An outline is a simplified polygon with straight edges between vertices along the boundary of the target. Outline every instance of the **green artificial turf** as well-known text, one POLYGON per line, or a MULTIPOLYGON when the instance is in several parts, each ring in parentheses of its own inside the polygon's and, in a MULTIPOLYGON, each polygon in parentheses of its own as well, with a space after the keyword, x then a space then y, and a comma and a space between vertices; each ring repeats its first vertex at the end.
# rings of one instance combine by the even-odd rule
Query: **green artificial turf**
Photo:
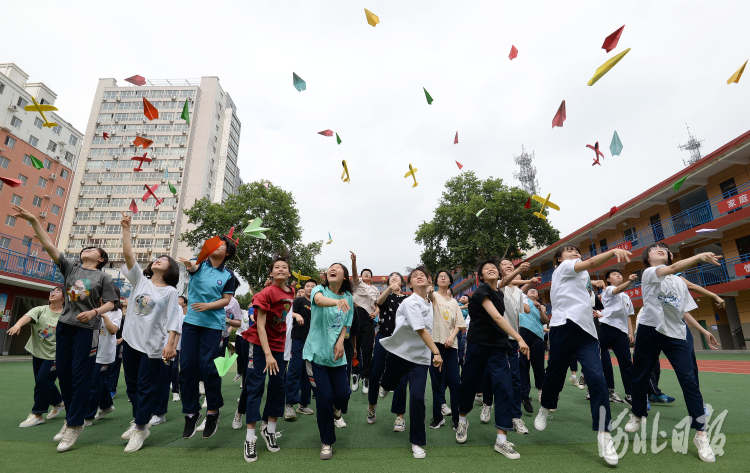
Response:
MULTIPOLYGON (((521 460, 508 460, 493 451, 495 431, 492 425, 479 423, 479 405, 469 415, 469 437, 465 445, 456 444, 454 431, 447 425, 437 430, 427 429, 427 459, 412 459, 408 437, 409 417, 407 412, 407 431, 398 434, 392 431, 394 415, 390 413, 391 397, 380 401, 376 425, 366 424, 366 398, 360 390, 352 394, 349 411, 344 417, 348 425, 347 429, 338 429, 333 461, 324 462, 318 459, 320 442, 315 417, 299 415, 296 421, 279 420, 281 452, 269 453, 260 441, 258 463, 246 464, 241 456, 245 430, 232 431, 231 422, 239 394, 239 384, 230 382, 236 371, 230 370, 223 380, 224 406, 218 432, 208 440, 198 434, 188 441, 181 438, 183 423, 181 404, 170 401, 166 424, 155 426, 141 451, 130 454, 123 453, 126 442, 118 437, 127 428, 132 415, 121 376, 114 412, 85 429, 72 451, 57 454, 52 438, 62 426, 63 416, 31 428, 17 428, 29 413, 33 400, 33 376, 30 362, 0 363, 0 426, 0 472, 23 472, 52 469, 56 472, 179 471, 273 468, 277 471, 328 471, 332 472, 373 471, 427 471, 436 472, 495 471, 499 468, 517 471, 588 472, 609 468, 597 454, 596 435, 591 429, 590 404, 584 400, 585 393, 566 381, 558 408, 544 433, 533 429, 534 414, 523 414, 531 435, 508 434, 521 456, 521 460)), ((629 450, 619 464, 618 471, 747 471, 750 446, 750 411, 742 401, 750 385, 750 375, 701 372, 700 379, 704 400, 714 408, 714 417, 729 409, 720 431, 727 436, 723 456, 713 465, 705 465, 698 459, 691 432, 687 455, 674 453, 669 445, 659 454, 634 454, 631 433, 629 450)), ((676 378, 671 370, 662 370, 661 388, 678 399, 674 404, 653 406, 649 419, 649 446, 654 415, 659 412, 659 430, 666 431, 670 441, 674 426, 687 415, 676 378)), ((428 383, 427 402, 427 423, 431 418, 431 392, 428 383)), ((623 411, 625 404, 612 404, 614 419, 623 411)), ((616 385, 621 388, 618 368, 614 366, 616 385)), ((535 412, 540 406, 534 401, 535 412)), ((626 415, 620 427, 628 420, 626 415)))

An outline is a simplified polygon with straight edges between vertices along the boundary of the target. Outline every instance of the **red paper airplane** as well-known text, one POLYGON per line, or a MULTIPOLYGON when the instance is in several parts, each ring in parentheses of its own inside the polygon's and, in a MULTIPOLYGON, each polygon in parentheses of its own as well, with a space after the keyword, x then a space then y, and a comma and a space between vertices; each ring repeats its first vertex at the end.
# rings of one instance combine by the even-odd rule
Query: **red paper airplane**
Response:
POLYGON ((610 217, 612 217, 618 210, 617 206, 613 206, 610 211, 609 216, 610 217))
POLYGON ((103 132, 103 139, 105 140, 109 139, 109 134, 107 132, 103 132))
POLYGON ((153 143, 153 141, 139 136, 136 136, 135 140, 134 140, 133 144, 136 148, 140 145, 145 151, 145 148, 150 147, 153 143))
POLYGON ((330 137, 333 136, 333 131, 329 129, 327 129, 325 130, 317 133, 321 135, 330 137))
POLYGON ((139 161, 139 163, 138 167, 133 169, 136 173, 142 171, 142 165, 144 162, 149 163, 153 160, 152 159, 146 157, 147 153, 143 153, 145 154, 142 156, 135 156, 130 159, 133 160, 139 161))
POLYGON ((154 184, 151 188, 146 183, 144 186, 146 190, 146 192, 143 197, 142 201, 145 202, 148 200, 149 196, 153 196, 156 201, 156 203, 154 207, 158 207, 162 202, 163 204, 164 199, 159 200, 155 194, 155 192, 159 186, 158 184, 154 184))
POLYGON ((463 165, 457 161, 455 161, 460 171, 461 169, 462 171, 463 165))
POLYGON ((157 109, 143 96, 143 113, 150 121, 159 118, 159 113, 157 109))
POLYGON ((137 214, 138 210, 136 203, 134 199, 132 199, 129 208, 133 215, 137 214))
POLYGON ((5 184, 9 185, 11 187, 18 187, 22 185, 22 181, 18 180, 19 179, 8 178, 0 176, 0 181, 1 181, 5 184))
POLYGON ((565 100, 563 100, 556 114, 553 119, 552 123, 552 127, 563 127, 563 124, 566 119, 566 109, 565 100))
POLYGON ((605 49, 607 53, 616 48, 625 25, 624 25, 607 37, 605 39, 603 44, 602 49, 605 49))
POLYGON ((232 227, 227 235, 224 236, 226 236, 231 240, 235 242, 235 244, 239 244, 239 238, 233 240, 232 238, 234 231, 235 227, 232 227))
POLYGON ((454 139, 454 144, 458 144, 458 134, 457 131, 454 139))
POLYGON ((512 47, 509 55, 509 59, 512 60, 517 57, 518 53, 518 51, 516 47, 512 45, 512 47))
POLYGON ((603 159, 604 157, 603 153, 599 150, 599 145, 598 141, 597 141, 594 146, 586 144, 588 145, 585 146, 595 151, 596 155, 596 157, 592 165, 601 165, 599 161, 599 159, 600 155, 603 159))
POLYGON ((531 198, 530 196, 524 206, 525 209, 530 209, 531 207, 531 198))
POLYGON ((135 75, 133 76, 125 79, 125 81, 133 84, 139 86, 141 86, 146 84, 146 82, 145 78, 139 75, 135 75))

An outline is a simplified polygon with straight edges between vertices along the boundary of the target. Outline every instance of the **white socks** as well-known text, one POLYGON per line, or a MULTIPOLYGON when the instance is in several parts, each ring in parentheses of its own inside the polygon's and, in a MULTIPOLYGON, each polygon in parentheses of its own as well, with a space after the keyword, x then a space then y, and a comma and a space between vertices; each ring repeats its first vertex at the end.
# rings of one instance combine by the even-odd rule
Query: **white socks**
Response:
POLYGON ((256 437, 255 430, 255 428, 248 428, 246 434, 246 440, 248 441, 252 441, 252 439, 256 437))
POLYGON ((497 442, 500 443, 507 441, 507 435, 505 434, 497 434, 497 442))
POLYGON ((277 422, 273 422, 269 421, 267 425, 267 431, 269 434, 273 434, 276 432, 276 428, 277 422))
POLYGON ((467 423, 467 419, 466 416, 463 416, 459 415, 459 423, 465 424, 467 423))

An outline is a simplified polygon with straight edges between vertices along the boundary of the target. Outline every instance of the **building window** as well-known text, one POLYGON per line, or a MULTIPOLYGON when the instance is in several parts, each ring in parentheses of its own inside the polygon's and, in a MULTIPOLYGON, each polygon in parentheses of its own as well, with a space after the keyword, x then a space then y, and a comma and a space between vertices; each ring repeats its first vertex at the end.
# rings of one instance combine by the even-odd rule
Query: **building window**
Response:
POLYGON ((11 199, 11 203, 14 205, 20 206, 23 198, 15 194, 13 194, 11 199))
POLYGON ((55 205, 53 204, 51 211, 53 215, 59 215, 60 209, 61 208, 57 205, 55 205))
POLYGON ((42 203, 42 198, 38 196, 34 196, 33 200, 32 205, 36 207, 41 207, 42 203))
POLYGON ((16 222, 16 218, 10 215, 7 215, 6 219, 5 224, 10 227, 14 227, 16 222))
POLYGON ((623 233, 625 240, 631 241, 633 247, 637 246, 638 242, 638 234, 635 226, 631 226, 633 227, 628 228, 623 231, 623 233))
POLYGON ((57 126, 52 129, 53 133, 60 135, 61 131, 61 127, 59 126, 57 126))
POLYGON ((16 128, 20 128, 22 122, 21 120, 14 116, 13 116, 11 121, 11 125, 16 128))
POLYGON ((17 102, 17 106, 23 109, 24 108, 30 103, 21 97, 20 96, 17 102))
POLYGON ((67 180, 67 179, 69 175, 69 171, 65 169, 62 169, 60 172, 60 177, 67 180))
POLYGON ((44 160, 44 168, 51 170, 51 167, 52 161, 46 158, 44 160))
POLYGON ((30 135, 29 140, 29 144, 34 147, 37 147, 39 139, 32 135, 30 135))
POLYGON ((32 237, 28 236, 24 236, 22 242, 22 246, 26 247, 30 247, 32 243, 32 237))
POLYGON ((589 250, 590 254, 589 257, 594 256, 597 254, 595 244, 593 244, 593 243, 589 245, 589 250))
POLYGON ((28 180, 27 176, 25 176, 21 174, 19 174, 18 177, 18 179, 23 183, 21 184, 25 186, 27 184, 27 180, 28 180))
POLYGON ((16 142, 17 141, 13 138, 9 136, 6 136, 5 142, 5 145, 12 149, 14 149, 16 142))
POLYGON ((600 239, 600 248, 602 252, 606 252, 608 249, 607 241, 606 239, 602 239, 601 241, 600 239))
POLYGON ((69 139, 69 144, 76 147, 78 138, 75 136, 71 135, 69 139))
POLYGON ((5 84, 0 83, 0 94, 2 94, 4 90, 5 86, 5 84))
POLYGON ((3 156, 0 156, 0 167, 5 168, 3 169, 8 169, 8 168, 10 161, 9 159, 3 156))
POLYGON ((33 166, 32 160, 31 159, 29 155, 24 155, 23 160, 22 158, 22 163, 28 166, 33 166))
POLYGON ((56 227, 57 226, 51 223, 48 223, 46 231, 51 234, 53 234, 55 231, 56 227))
POLYGON ((47 150, 50 151, 55 152, 57 147, 57 145, 54 141, 50 140, 48 144, 48 146, 47 150))
POLYGON ((42 177, 39 177, 38 184, 38 186, 42 188, 46 188, 47 180, 42 177))
POLYGON ((56 191, 56 195, 60 197, 63 197, 65 192, 64 188, 58 186, 56 191))
POLYGON ((4 237, 0 237, 0 248, 3 248, 8 249, 11 241, 10 238, 4 237))
POLYGON ((35 117, 35 121, 34 124, 37 128, 42 129, 44 121, 39 118, 40 117, 35 117))

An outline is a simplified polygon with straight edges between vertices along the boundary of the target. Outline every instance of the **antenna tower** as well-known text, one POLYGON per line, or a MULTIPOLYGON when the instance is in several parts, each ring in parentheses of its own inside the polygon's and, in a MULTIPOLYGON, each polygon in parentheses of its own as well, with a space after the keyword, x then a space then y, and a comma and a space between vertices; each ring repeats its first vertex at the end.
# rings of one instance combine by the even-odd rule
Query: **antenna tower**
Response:
POLYGON ((531 195, 540 194, 540 187, 536 178, 536 167, 532 165, 532 160, 535 158, 533 150, 530 156, 522 147, 522 154, 519 156, 514 156, 515 163, 520 166, 519 170, 513 172, 513 177, 521 182, 521 188, 531 195))
POLYGON ((690 158, 686 160, 684 158, 683 160, 685 167, 689 166, 693 164, 702 158, 700 151, 702 144, 703 140, 697 140, 690 132, 686 122, 686 127, 688 131, 689 139, 686 145, 679 145, 680 150, 688 150, 690 153, 690 158))

